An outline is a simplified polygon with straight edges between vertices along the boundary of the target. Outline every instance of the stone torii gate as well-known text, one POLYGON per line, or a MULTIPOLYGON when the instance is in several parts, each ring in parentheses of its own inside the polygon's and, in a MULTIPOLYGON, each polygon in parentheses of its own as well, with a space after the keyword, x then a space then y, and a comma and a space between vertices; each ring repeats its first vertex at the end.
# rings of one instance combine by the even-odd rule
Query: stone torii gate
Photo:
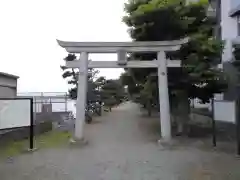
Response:
POLYGON ((171 125, 170 116, 169 99, 168 86, 167 71, 167 67, 180 67, 182 63, 178 60, 167 60, 166 58, 165 51, 176 51, 180 49, 181 45, 187 42, 187 38, 182 40, 167 41, 145 42, 73 42, 61 41, 57 40, 58 44, 62 47, 69 53, 80 53, 80 59, 72 61, 66 61, 66 68, 79 68, 79 80, 77 96, 76 114, 75 131, 75 136, 76 140, 83 140, 83 131, 85 116, 85 111, 87 88, 87 78, 88 68, 158 68, 158 84, 159 90, 160 112, 161 134, 163 142, 171 140, 171 125), (127 61, 126 55, 131 52, 153 52, 157 53, 157 60, 141 61, 127 61), (89 61, 88 56, 89 53, 118 53, 118 61, 89 61))

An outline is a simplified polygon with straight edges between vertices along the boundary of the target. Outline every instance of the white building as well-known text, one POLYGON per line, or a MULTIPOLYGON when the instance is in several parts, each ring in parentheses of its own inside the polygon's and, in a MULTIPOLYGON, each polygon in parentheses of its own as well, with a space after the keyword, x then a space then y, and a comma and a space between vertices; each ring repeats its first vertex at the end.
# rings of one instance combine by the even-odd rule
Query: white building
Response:
POLYGON ((226 44, 225 45, 225 50, 222 57, 223 62, 229 61, 232 60, 232 45, 236 43, 240 43, 240 1, 238 0, 222 0, 221 3, 221 23, 222 35, 222 39, 225 40, 226 44))
POLYGON ((17 91, 17 79, 20 77, 13 75, 1 72, 0 73, 0 98, 11 98, 16 97, 17 91))
POLYGON ((224 51, 222 55, 222 64, 225 71, 229 76, 230 77, 229 82, 229 87, 228 91, 224 94, 224 99, 227 100, 234 100, 236 99, 237 91, 236 84, 237 80, 236 71, 231 64, 231 62, 233 59, 233 52, 232 54, 234 44, 240 44, 240 0, 219 0, 220 6, 220 17, 221 39, 225 41, 225 47, 224 51))

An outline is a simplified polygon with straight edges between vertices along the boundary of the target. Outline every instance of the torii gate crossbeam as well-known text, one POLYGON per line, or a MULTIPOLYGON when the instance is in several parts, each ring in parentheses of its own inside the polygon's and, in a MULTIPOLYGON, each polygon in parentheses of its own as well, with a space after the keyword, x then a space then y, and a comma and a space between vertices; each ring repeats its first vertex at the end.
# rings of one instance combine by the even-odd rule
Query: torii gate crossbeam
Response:
MULTIPOLYGON (((135 61, 129 61, 125 64, 127 65, 119 65, 118 61, 88 61, 88 68, 157 68, 158 66, 158 62, 157 60, 149 61, 139 61, 133 60, 135 61)), ((170 60, 168 61, 167 62, 167 66, 170 67, 180 67, 181 65, 179 60, 170 60)), ((79 62, 77 61, 67 61, 66 63, 66 67, 71 68, 75 68, 79 66, 79 62)))
POLYGON ((180 67, 181 65, 180 61, 176 60, 167 60, 166 57, 165 51, 174 51, 179 50, 182 44, 186 43, 189 39, 182 39, 184 40, 166 41, 144 42, 74 42, 58 41, 58 43, 61 47, 65 48, 67 52, 72 53, 80 53, 80 60, 68 61, 66 63, 66 68, 79 68, 79 78, 77 98, 75 130, 75 137, 78 141, 83 139, 83 131, 85 116, 85 111, 87 88, 87 78, 88 68, 158 68, 158 75, 160 110, 161 136, 163 141, 167 141, 171 140, 171 123, 170 118, 169 97, 168 88, 167 71, 167 67, 180 67), (126 52, 157 52, 157 60, 149 61, 127 61, 126 52), (88 56, 89 53, 118 53, 118 61, 89 61, 88 56))

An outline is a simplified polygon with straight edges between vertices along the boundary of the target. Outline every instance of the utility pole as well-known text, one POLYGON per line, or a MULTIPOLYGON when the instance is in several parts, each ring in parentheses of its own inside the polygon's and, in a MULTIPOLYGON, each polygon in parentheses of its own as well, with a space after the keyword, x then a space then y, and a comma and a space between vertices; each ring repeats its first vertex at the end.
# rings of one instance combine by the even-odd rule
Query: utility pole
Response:
POLYGON ((216 33, 215 35, 218 40, 221 40, 221 0, 215 0, 216 2, 216 24, 217 22, 216 27, 217 31, 216 29, 216 33))
POLYGON ((238 79, 236 83, 236 88, 237 92, 236 97, 235 103, 236 101, 235 109, 236 107, 236 131, 237 147, 237 154, 240 155, 240 107, 239 109, 240 105, 240 96, 239 92, 240 86, 239 82, 240 80, 240 67, 239 52, 240 50, 239 49, 235 49, 233 55, 234 53, 234 60, 232 62, 233 66, 235 67, 237 71, 237 75, 238 79))

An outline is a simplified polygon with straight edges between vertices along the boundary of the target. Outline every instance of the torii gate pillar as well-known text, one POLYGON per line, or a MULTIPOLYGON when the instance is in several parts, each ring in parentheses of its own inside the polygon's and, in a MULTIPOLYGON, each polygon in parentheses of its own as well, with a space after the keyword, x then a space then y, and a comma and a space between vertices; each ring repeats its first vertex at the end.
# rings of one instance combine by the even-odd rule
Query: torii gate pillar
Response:
POLYGON ((80 53, 80 60, 68 61, 66 63, 66 68, 79 68, 78 88, 77 97, 76 113, 75 132, 75 137, 78 141, 83 139, 83 132, 85 120, 85 110, 87 91, 87 84, 88 68, 158 68, 158 83, 159 91, 160 113, 161 131, 162 141, 167 142, 171 140, 171 127, 170 114, 169 99, 168 86, 167 71, 167 67, 180 67, 182 63, 178 60, 168 60, 167 62, 165 51, 174 51, 179 50, 182 44, 186 43, 188 39, 182 40, 168 41, 152 42, 70 42, 58 41, 58 44, 64 48, 70 53, 80 53), (141 61, 126 61, 126 52, 157 52, 157 60, 141 61), (88 53, 118 53, 119 61, 88 61, 88 53), (121 59, 125 55, 125 59, 121 59))
POLYGON ((170 141, 171 139, 171 126, 170 111, 169 98, 168 87, 167 68, 167 62, 166 55, 164 51, 160 51, 157 55, 157 60, 159 65, 158 68, 158 86, 159 94, 160 112, 161 131, 161 133, 162 139, 165 141, 170 141))
POLYGON ((88 67, 88 53, 86 52, 82 52, 80 53, 79 68, 79 73, 78 82, 77 93, 76 112, 75 131, 75 139, 82 140, 83 138, 83 129, 85 121, 85 110, 86 104, 87 86, 88 67))

